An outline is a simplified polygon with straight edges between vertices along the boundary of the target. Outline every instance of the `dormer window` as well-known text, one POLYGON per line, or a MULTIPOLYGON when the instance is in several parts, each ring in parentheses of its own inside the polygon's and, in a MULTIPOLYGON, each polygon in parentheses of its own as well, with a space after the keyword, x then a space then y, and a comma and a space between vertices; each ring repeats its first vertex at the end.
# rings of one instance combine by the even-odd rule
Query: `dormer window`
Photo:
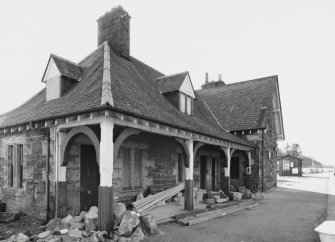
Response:
POLYGON ((159 87, 161 92, 167 100, 181 112, 189 115, 193 115, 193 101, 195 98, 195 94, 191 80, 188 72, 184 72, 175 74, 168 76, 164 76, 157 79, 159 87))
POLYGON ((81 67, 74 63, 60 57, 53 55, 51 55, 46 69, 42 78, 42 82, 46 83, 46 101, 49 101, 60 98, 62 96, 80 79, 81 71, 81 67))
POLYGON ((189 96, 181 92, 180 93, 180 99, 179 97, 180 103, 180 111, 186 114, 191 115, 192 115, 192 98, 189 96))

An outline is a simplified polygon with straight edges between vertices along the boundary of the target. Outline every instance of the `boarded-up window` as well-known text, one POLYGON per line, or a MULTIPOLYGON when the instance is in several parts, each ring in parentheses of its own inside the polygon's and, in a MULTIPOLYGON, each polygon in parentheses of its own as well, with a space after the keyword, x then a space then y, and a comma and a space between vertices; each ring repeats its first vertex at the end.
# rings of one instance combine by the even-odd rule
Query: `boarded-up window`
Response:
POLYGON ((13 173, 14 169, 12 168, 14 168, 13 163, 13 146, 8 146, 8 185, 9 187, 13 187, 14 181, 13 173))
POLYGON ((123 188, 133 189, 136 188, 142 187, 142 151, 139 149, 123 148, 123 175, 122 180, 123 188))
POLYGON ((17 151, 16 168, 16 185, 18 188, 22 188, 23 178, 23 145, 18 145, 17 147, 17 151))
POLYGON ((133 182, 132 186, 136 187, 140 187, 142 184, 141 185, 142 177, 142 157, 141 150, 137 149, 135 149, 134 166, 134 182, 133 182))
POLYGON ((239 179, 239 157, 232 157, 231 160, 231 174, 230 174, 232 179, 239 179))
POLYGON ((130 150, 129 148, 123 148, 123 175, 122 184, 124 188, 128 188, 130 187, 130 183, 131 175, 130 176, 131 168, 130 150))

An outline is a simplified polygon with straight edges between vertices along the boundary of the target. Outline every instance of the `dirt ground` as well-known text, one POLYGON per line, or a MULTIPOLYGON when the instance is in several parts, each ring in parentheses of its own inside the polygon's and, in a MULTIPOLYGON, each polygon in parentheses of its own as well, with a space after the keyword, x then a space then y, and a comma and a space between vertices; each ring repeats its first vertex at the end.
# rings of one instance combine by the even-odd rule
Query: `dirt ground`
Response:
POLYGON ((20 218, 17 220, 13 222, 9 223, 0 223, 0 240, 6 239, 7 238, 14 234, 21 232, 23 232, 27 235, 32 235, 40 232, 41 230, 40 226, 42 222, 33 218, 29 216, 20 214, 20 218))
POLYGON ((220 218, 189 227, 177 224, 171 224, 160 226, 160 229, 164 231, 165 235, 147 238, 145 241, 160 241, 183 242, 191 241, 194 242, 212 242, 223 241, 240 242, 283 241, 302 242, 319 241, 318 235, 314 230, 325 218, 327 214, 327 205, 328 195, 324 193, 327 189, 327 179, 317 178, 308 178, 302 177, 284 182, 288 188, 281 187, 275 188, 264 194, 265 199, 259 202, 256 207, 220 218), (318 192, 308 191, 308 188, 301 190, 295 189, 295 186, 302 187, 306 183, 305 187, 313 184, 313 190, 319 186, 318 192))

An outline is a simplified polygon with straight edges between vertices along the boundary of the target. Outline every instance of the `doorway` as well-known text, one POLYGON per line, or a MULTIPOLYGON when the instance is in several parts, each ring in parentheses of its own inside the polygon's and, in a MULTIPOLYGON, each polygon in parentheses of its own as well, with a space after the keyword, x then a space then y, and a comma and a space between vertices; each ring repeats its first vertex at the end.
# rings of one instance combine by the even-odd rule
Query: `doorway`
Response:
POLYGON ((206 189, 206 182, 207 166, 207 157, 205 156, 200 156, 200 188, 202 189, 206 189))
POLYGON ((98 206, 98 189, 100 182, 100 177, 99 168, 98 164, 96 160, 96 154, 95 149, 93 145, 86 145, 82 144, 80 154, 81 159, 80 166, 80 211, 88 211, 91 206, 98 206))

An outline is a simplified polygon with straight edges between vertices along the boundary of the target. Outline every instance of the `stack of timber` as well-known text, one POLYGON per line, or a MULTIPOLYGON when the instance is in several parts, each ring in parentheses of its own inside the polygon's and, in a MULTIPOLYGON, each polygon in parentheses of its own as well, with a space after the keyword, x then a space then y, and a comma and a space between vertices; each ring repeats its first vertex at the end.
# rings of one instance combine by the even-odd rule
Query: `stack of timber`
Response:
POLYGON ((136 212, 141 213, 145 212, 157 206, 157 204, 163 201, 167 200, 183 190, 184 190, 185 186, 185 183, 181 183, 176 186, 171 188, 147 197, 134 202, 132 204, 136 212))
POLYGON ((178 220, 179 223, 183 223, 185 225, 189 225, 189 226, 203 222, 211 220, 217 218, 243 210, 249 208, 256 206, 258 204, 253 200, 247 200, 249 201, 242 202, 237 205, 233 206, 206 212, 204 213, 197 214, 194 216, 192 216, 181 219, 178 220))

